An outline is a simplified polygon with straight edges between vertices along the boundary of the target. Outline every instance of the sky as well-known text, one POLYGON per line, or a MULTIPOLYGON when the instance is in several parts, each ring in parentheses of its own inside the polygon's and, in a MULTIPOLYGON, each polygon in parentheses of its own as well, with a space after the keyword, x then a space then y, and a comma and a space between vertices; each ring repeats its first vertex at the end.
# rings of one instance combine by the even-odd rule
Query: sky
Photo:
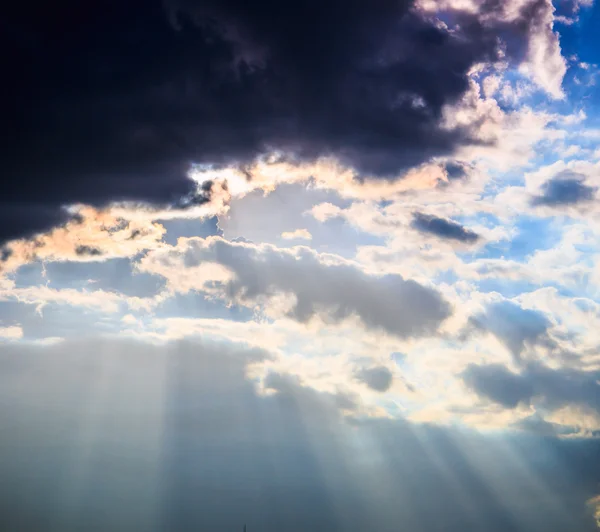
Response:
POLYGON ((337 0, 306 1, 243 0, 60 0, 48 3, 12 3, 0 13, 3 83, 0 164, 0 529, 17 531, 200 530, 355 532, 591 532, 600 528, 600 37, 600 6, 592 0, 337 0))

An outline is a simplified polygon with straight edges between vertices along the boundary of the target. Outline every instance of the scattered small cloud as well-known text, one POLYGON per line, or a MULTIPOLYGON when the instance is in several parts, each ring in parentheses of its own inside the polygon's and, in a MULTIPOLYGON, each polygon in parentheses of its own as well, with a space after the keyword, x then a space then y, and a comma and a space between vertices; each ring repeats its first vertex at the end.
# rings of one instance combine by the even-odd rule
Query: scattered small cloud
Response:
POLYGON ((312 235, 308 230, 304 229, 299 229, 289 232, 283 232, 281 235, 282 238, 288 240, 312 240, 312 235))
POLYGON ((595 199, 597 188, 585 184, 585 177, 572 172, 563 172, 542 185, 542 193, 532 199, 532 204, 536 206, 541 206, 558 207, 572 205, 591 201, 595 199))
POLYGON ((23 329, 19 326, 0 326, 0 339, 9 340, 17 340, 23 338, 23 329))
POLYGON ((378 367, 362 368, 356 371, 355 375, 358 380, 373 390, 380 392, 386 392, 391 387, 393 380, 392 372, 385 366, 378 367))
POLYGON ((412 227, 424 233, 436 236, 443 239, 448 239, 468 243, 474 242, 479 239, 479 235, 472 231, 453 221, 427 214, 417 212, 413 214, 412 227))

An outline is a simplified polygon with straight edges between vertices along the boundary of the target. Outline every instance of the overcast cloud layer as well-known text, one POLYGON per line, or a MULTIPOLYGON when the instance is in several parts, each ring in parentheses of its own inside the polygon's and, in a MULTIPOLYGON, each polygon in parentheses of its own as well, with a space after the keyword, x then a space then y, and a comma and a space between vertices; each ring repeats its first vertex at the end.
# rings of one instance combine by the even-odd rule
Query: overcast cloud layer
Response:
POLYGON ((0 528, 8 530, 237 530, 340 530, 590 532, 600 526, 599 462, 600 408, 600 177, 598 64, 600 9, 592 0, 418 0, 283 2, 106 0, 83 3, 63 1, 41 6, 14 3, 0 14, 3 79, 0 202, 0 427, 0 528))

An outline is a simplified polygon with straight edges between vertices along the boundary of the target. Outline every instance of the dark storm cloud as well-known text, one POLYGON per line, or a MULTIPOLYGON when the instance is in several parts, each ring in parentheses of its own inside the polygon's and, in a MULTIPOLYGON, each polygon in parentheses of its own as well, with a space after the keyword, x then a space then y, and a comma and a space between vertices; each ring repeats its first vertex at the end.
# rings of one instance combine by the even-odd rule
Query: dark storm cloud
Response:
MULTIPOLYGON (((244 163, 275 149, 296 160, 331 154, 360 172, 389 176, 472 140, 469 130, 449 130, 439 127, 443 105, 457 101, 468 87, 467 73, 475 63, 497 58, 498 36, 507 37, 509 58, 523 51, 529 28, 539 15, 526 11, 513 26, 487 17, 485 24, 465 13, 449 14, 459 25, 451 30, 412 10, 410 0, 382 0, 374 7, 361 0, 308 2, 254 1, 186 1, 164 5, 158 0, 61 1, 46 3, 13 2, 3 11, 0 49, 3 77, 0 206, 0 241, 30 233, 64 221, 58 206, 76 201, 100 206, 114 200, 139 200, 169 204, 193 196, 193 185, 185 176, 191 162, 213 164, 244 163)), ((498 8, 491 3, 485 14, 498 8)))
POLYGON ((272 374, 267 383, 275 393, 260 395, 246 375, 248 365, 270 359, 268 352, 220 343, 193 341, 153 345, 134 341, 93 339, 48 346, 10 345, 0 350, 0 421, 2 428, 0 463, 0 529, 81 531, 134 530, 153 531, 174 530, 241 531, 245 521, 249 531, 382 532, 456 532, 475 531, 498 532, 594 532, 594 517, 585 513, 585 501, 596 493, 600 470, 597 442, 558 441, 536 437, 485 437, 466 431, 415 425, 399 420, 343 420, 339 411, 353 406, 348 397, 316 392, 291 376, 272 374))
POLYGON ((556 207, 572 205, 593 200, 597 192, 597 188, 585 184, 583 176, 574 172, 564 172, 544 183, 542 187, 542 194, 533 198, 531 203, 534 205, 556 207))
POLYGON ((423 233, 434 235, 440 238, 460 241, 461 242, 471 243, 476 241, 480 238, 478 234, 466 228, 459 223, 432 215, 417 212, 413 214, 412 227, 423 233))
POLYGON ((391 372, 388 368, 381 366, 382 367, 362 368, 355 373, 357 380, 364 383, 370 388, 376 391, 383 392, 387 391, 391 387, 393 380, 393 376, 391 372))

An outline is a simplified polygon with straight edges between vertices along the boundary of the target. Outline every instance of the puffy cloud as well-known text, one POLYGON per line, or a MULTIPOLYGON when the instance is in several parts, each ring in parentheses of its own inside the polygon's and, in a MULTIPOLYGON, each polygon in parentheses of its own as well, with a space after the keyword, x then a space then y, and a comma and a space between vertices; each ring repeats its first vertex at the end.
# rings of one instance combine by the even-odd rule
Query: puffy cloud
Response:
POLYGON ((544 183, 557 179, 578 179, 585 180, 590 186, 597 187, 600 183, 600 164, 597 159, 593 158, 587 159, 575 159, 568 161, 560 159, 550 164, 539 167, 525 173, 525 183, 528 190, 532 192, 539 190, 544 186, 544 183))
POLYGON ((478 17, 484 25, 492 26, 497 25, 505 30, 499 32, 499 37, 507 39, 506 46, 509 51, 514 44, 510 39, 521 29, 521 37, 525 42, 525 56, 520 69, 526 74, 541 88, 555 98, 563 98, 562 82, 567 70, 566 61, 562 56, 558 33, 553 30, 555 18, 555 9, 551 0, 508 0, 501 2, 483 2, 476 0, 444 0, 440 1, 418 0, 417 4, 420 8, 432 13, 443 11, 464 10, 478 17))
POLYGON ((435 333, 438 327, 451 313, 451 308, 437 291, 396 275, 368 275, 353 264, 342 261, 334 256, 320 255, 305 247, 282 249, 269 245, 257 245, 229 242, 220 238, 198 239, 180 239, 177 246, 160 249, 149 253, 139 263, 139 270, 165 276, 173 290, 186 291, 194 288, 235 303, 251 307, 262 304, 268 313, 283 314, 304 323, 316 316, 335 323, 357 315, 366 327, 380 329, 402 337, 408 337, 435 333), (195 272, 198 267, 202 269, 201 278, 185 276, 186 269, 195 272), (196 278, 195 285, 187 281, 196 278), (221 272, 217 277, 213 270, 221 272))
POLYGON ((528 7, 530 12, 535 14, 529 30, 530 35, 527 59, 522 66, 522 70, 527 74, 542 88, 554 98, 564 98, 564 93, 562 87, 562 82, 567 70, 566 60, 562 56, 558 33, 553 30, 554 14, 555 8, 550 0, 534 1, 528 7))
POLYGON ((559 213, 566 215, 572 218, 584 220, 588 223, 593 222, 593 226, 597 226, 600 220, 594 199, 600 186, 600 164, 595 156, 584 159, 559 159, 550 164, 541 166, 525 173, 525 181, 524 186, 513 186, 507 187, 496 196, 495 203, 510 209, 516 214, 535 206, 535 216, 554 217, 559 213))
POLYGON ((312 240, 312 235, 308 230, 304 229, 298 229, 294 231, 284 232, 281 234, 282 238, 286 240, 312 240))
POLYGON ((520 302, 532 310, 545 314, 554 323, 553 334, 559 337, 564 348, 579 354, 576 358, 569 360, 570 364, 575 364, 579 367, 594 367, 596 363, 594 355, 600 342, 600 306, 598 302, 591 298, 591 293, 586 296, 568 297, 561 294, 557 288, 551 287, 545 287, 519 296, 520 302))
POLYGON ((541 143, 555 142, 565 137, 566 133, 563 128, 565 120, 571 119, 572 115, 562 115, 532 108, 520 102, 520 94, 512 92, 509 99, 505 94, 505 99, 513 100, 508 107, 492 97, 485 95, 481 88, 485 89, 485 77, 482 84, 475 71, 470 79, 470 88, 456 104, 445 107, 444 117, 447 127, 452 128, 462 125, 471 127, 478 143, 468 146, 463 146, 454 153, 455 158, 466 161, 481 161, 489 171, 507 171, 514 168, 526 166, 536 155, 535 147, 541 143))
POLYGON ((10 340, 14 340, 22 338, 23 334, 23 329, 19 326, 0 326, 0 339, 10 340))

